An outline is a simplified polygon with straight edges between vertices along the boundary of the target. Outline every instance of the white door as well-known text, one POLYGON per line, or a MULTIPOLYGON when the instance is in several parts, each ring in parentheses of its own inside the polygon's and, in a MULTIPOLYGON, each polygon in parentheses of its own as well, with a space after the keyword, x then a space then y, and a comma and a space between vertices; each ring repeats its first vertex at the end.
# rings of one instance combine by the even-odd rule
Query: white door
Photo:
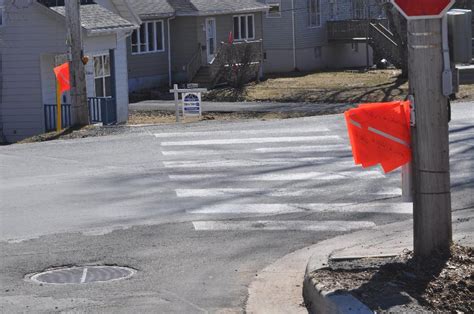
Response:
POLYGON ((206 21, 206 42, 207 50, 206 48, 207 54, 207 62, 210 63, 212 62, 215 56, 216 50, 216 25, 215 18, 207 18, 206 21))

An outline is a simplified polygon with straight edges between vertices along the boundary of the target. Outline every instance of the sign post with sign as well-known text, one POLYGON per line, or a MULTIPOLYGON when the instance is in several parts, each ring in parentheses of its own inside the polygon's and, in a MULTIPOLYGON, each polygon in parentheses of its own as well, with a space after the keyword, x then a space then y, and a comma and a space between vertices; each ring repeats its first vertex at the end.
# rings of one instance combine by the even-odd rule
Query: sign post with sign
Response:
POLYGON ((201 93, 199 92, 188 92, 190 93, 185 93, 184 92, 182 101, 183 103, 183 116, 197 116, 201 117, 202 113, 201 106, 201 93))
POLYGON ((450 185, 449 150, 448 132, 449 112, 448 99, 443 87, 443 74, 446 70, 443 57, 448 53, 442 39, 442 20, 449 9, 455 1, 451 0, 390 0, 408 20, 408 52, 409 88, 412 101, 411 141, 412 145, 412 170, 414 221, 414 254, 417 259, 422 259, 431 255, 436 252, 448 253, 452 240, 451 202, 450 185))
POLYGON ((174 94, 175 108, 176 118, 176 122, 180 122, 181 116, 185 117, 188 116, 201 117, 202 113, 201 98, 202 100, 202 93, 208 90, 204 88, 194 88, 180 89, 177 84, 174 84, 174 88, 169 91, 174 94), (179 98, 181 94, 181 99, 179 98))

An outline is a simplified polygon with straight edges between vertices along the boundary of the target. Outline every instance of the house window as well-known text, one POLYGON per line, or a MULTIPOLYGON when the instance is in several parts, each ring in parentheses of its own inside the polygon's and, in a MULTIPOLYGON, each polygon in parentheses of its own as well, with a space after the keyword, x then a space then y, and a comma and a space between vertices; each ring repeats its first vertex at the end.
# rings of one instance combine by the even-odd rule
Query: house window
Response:
POLYGON ((1 27, 5 25, 4 18, 4 8, 2 7, 0 7, 0 27, 1 27))
POLYGON ((240 16, 235 16, 233 17, 234 27, 234 36, 235 40, 239 40, 254 39, 255 35, 254 36, 255 31, 254 26, 254 15, 238 15, 240 16))
POLYGON ((366 13, 365 0, 353 0, 353 18, 356 19, 365 19, 366 17, 366 13))
POLYGON ((329 7, 330 17, 332 20, 336 19, 337 15, 337 0, 329 0, 329 7))
POLYGON ((133 31, 131 38, 131 46, 132 54, 136 54, 156 52, 160 52, 164 51, 164 32, 163 21, 153 21, 151 22, 143 22, 139 29, 133 31))
POLYGON ((267 16, 268 18, 281 17, 281 0, 267 0, 266 3, 269 7, 269 9, 267 13, 267 16))
POLYGON ((94 56, 94 71, 95 93, 95 97, 112 97, 112 90, 111 86, 110 55, 101 55, 99 56, 94 56))
POLYGON ((308 0, 309 23, 310 28, 311 27, 320 27, 321 25, 321 11, 320 0, 308 0))

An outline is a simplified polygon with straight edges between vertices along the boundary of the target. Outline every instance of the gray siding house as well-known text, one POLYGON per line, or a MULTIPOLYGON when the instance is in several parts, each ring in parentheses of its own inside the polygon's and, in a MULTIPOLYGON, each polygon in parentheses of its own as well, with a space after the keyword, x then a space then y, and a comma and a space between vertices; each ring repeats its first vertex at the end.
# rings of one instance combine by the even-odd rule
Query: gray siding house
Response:
MULTIPOLYGON (((65 57, 67 52, 64 7, 48 7, 33 0, 24 6, 13 5, 11 0, 5 0, 1 3, 0 50, 1 62, 0 121, 2 141, 13 142, 48 131, 55 122, 54 113, 56 85, 53 68, 66 60, 65 57)), ((84 52, 91 59, 86 67, 86 80, 88 97, 99 104, 104 100, 112 104, 116 122, 125 122, 128 117, 128 98, 127 87, 128 81, 126 43, 125 39, 137 26, 98 4, 81 6, 84 52)), ((62 100, 63 104, 69 103, 70 97, 66 92, 62 100)))
POLYGON ((221 42, 227 42, 231 32, 235 41, 261 41, 263 32, 262 27, 263 12, 267 11, 267 6, 255 0, 139 0, 128 2, 142 21, 140 28, 133 32, 127 43, 127 49, 129 64, 129 87, 130 91, 178 82, 191 82, 198 76, 207 80, 212 80, 210 67, 217 56, 221 42))
MULTIPOLYGON (((324 68, 340 68, 366 66, 367 62, 367 53, 365 41, 332 43, 328 37, 327 23, 331 21, 367 19, 381 17, 381 8, 375 4, 375 0, 369 0, 369 7, 366 0, 258 0, 270 7, 268 13, 264 15, 263 24, 265 60, 264 67, 266 73, 277 72, 286 72, 295 70, 308 71, 324 68)), ((368 47, 369 60, 372 60, 372 49, 368 47)))

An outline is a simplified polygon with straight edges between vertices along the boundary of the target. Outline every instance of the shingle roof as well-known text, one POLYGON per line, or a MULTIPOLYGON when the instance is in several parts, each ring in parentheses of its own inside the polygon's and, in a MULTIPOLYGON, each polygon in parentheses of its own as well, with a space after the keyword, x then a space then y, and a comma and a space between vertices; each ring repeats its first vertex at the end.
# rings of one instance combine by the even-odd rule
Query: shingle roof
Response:
POLYGON ((167 0, 133 0, 127 2, 133 10, 142 18, 164 17, 173 16, 175 12, 174 8, 169 4, 167 0))
POLYGON ((173 16, 171 15, 184 16, 189 15, 196 16, 220 14, 229 14, 243 12, 261 11, 267 8, 267 6, 255 0, 135 0, 129 2, 130 6, 135 10, 140 17, 144 18, 164 16, 173 16))
POLYGON ((231 13, 245 12, 254 11, 259 11, 263 10, 267 8, 267 6, 255 0, 169 0, 170 3, 183 1, 187 2, 191 2, 194 7, 196 8, 198 15, 220 14, 231 13))
MULTIPOLYGON (((90 5, 81 5, 81 21, 82 27, 89 31, 106 30, 111 30, 119 28, 123 28, 134 27, 132 23, 125 19, 101 6, 96 4, 90 5)), ((65 7, 51 7, 50 9, 58 13, 63 16, 65 16, 65 7)))

